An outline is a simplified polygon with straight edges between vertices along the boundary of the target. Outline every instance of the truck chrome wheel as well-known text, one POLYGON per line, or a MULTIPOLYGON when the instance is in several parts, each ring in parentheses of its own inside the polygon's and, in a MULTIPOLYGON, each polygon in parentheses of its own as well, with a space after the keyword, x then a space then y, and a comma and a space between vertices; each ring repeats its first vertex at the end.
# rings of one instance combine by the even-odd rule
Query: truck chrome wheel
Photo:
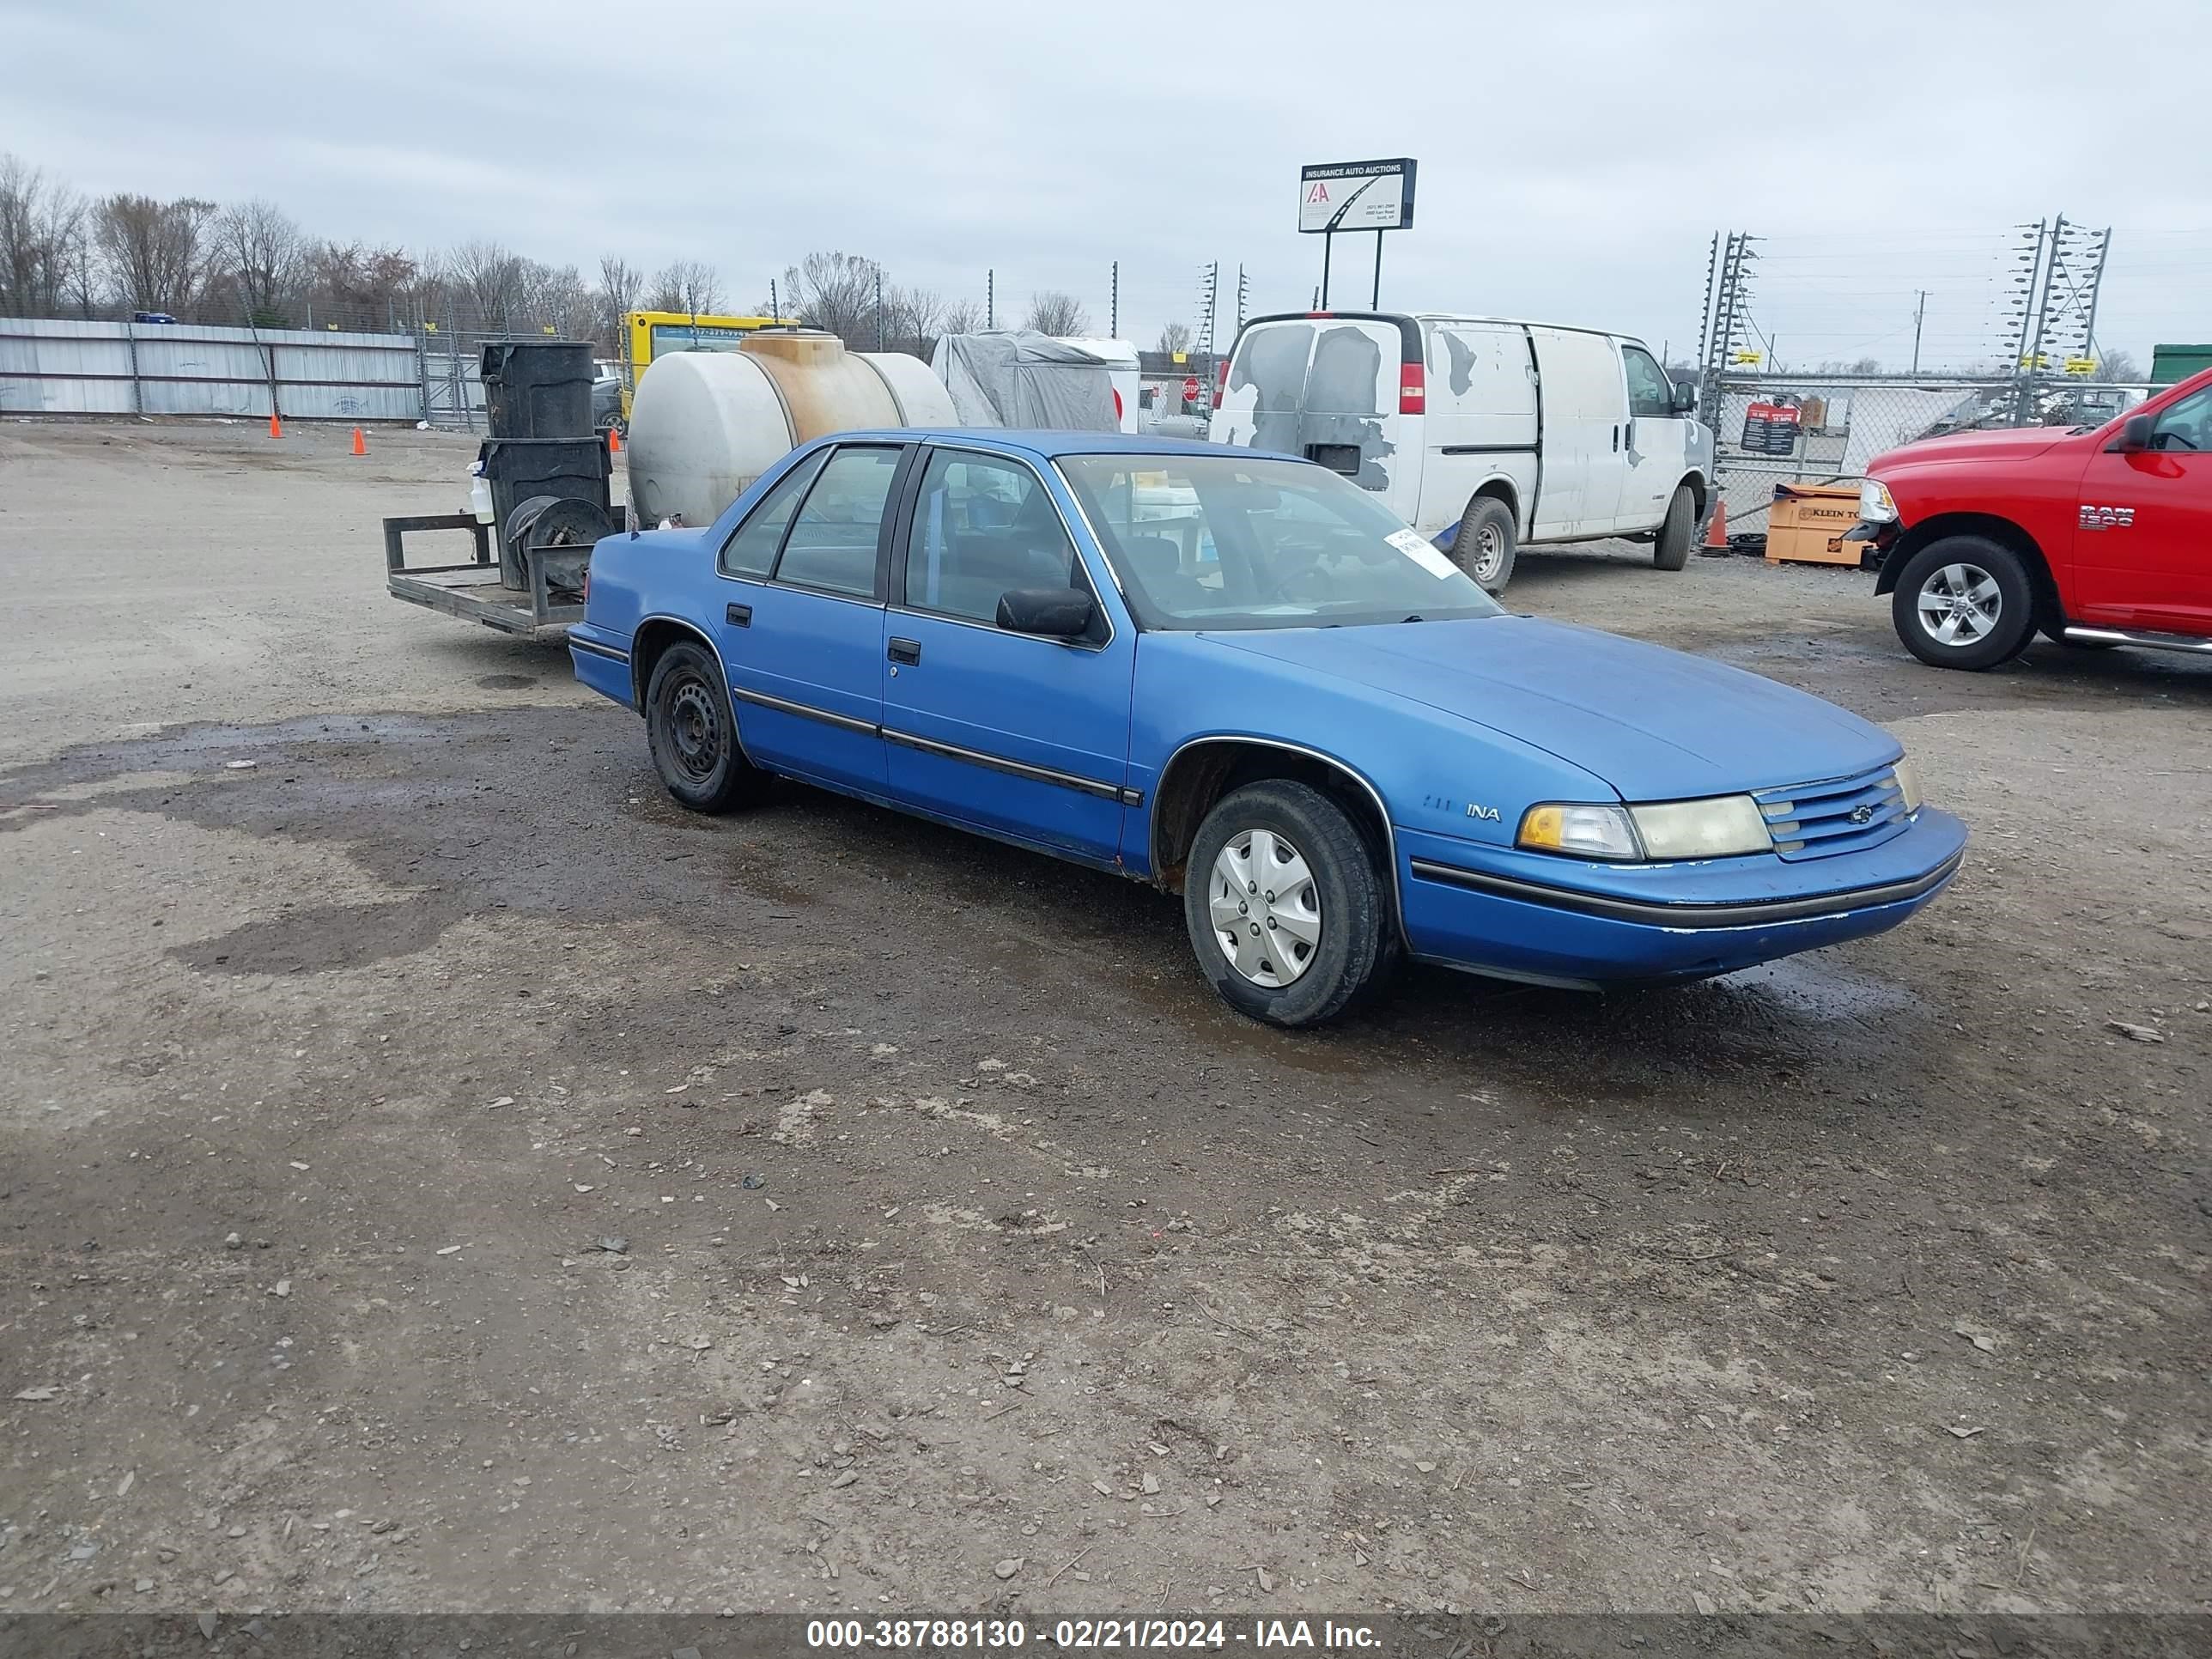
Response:
POLYGON ((1972 646, 1987 638, 1997 624, 2002 611, 2002 598, 1997 580, 1989 571, 1972 564, 1956 562, 1934 568, 1923 582, 1916 601, 1923 628, 1930 638, 1946 646, 1972 646))
POLYGON ((1268 830, 1255 829, 1231 837, 1215 859, 1208 897, 1208 915, 1224 954, 1238 974, 1255 985, 1273 988, 1291 984, 1304 973, 1321 942, 1322 919, 1316 877, 1304 858, 1288 840, 1268 830))

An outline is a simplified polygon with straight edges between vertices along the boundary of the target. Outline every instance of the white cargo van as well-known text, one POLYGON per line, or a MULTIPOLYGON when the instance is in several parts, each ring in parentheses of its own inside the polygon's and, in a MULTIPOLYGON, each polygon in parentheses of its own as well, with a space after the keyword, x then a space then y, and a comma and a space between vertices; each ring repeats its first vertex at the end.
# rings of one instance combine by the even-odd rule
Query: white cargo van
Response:
POLYGON ((1330 312, 1262 317, 1248 323, 1237 339, 1209 431, 1212 441, 1309 458, 1374 491, 1492 592, 1506 586, 1519 547, 1622 536, 1653 540, 1658 568, 1680 570, 1714 499, 1712 433, 1695 418, 1690 389, 1672 387, 1655 356, 1637 339, 1583 329, 1470 316, 1330 312))

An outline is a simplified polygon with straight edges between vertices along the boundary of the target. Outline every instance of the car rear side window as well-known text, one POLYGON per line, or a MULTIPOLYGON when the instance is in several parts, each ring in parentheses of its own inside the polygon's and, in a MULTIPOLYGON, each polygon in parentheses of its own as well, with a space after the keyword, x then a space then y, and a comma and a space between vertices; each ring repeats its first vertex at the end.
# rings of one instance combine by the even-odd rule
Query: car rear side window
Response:
POLYGON ((902 452, 889 446, 839 447, 821 470, 787 532, 774 574, 776 580, 850 596, 873 598, 877 592, 878 548, 882 521, 902 452))
POLYGON ((719 565, 725 574, 765 578, 773 569, 787 530, 798 507, 822 465, 827 452, 821 452, 806 459, 785 476, 750 514, 724 546, 719 565))
POLYGON ((909 608, 994 623, 1000 596, 1010 590, 1077 586, 1074 550, 1055 504, 1042 483, 1027 466, 1010 459, 953 450, 939 450, 930 462, 913 515, 905 571, 904 602, 909 608))

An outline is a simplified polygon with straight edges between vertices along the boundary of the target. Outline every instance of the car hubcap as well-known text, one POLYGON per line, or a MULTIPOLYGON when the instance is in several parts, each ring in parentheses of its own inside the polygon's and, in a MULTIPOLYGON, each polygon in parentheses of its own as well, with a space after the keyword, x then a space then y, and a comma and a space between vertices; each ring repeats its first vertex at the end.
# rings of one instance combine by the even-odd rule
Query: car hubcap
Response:
POLYGON ((1296 981, 1313 962, 1321 939, 1322 916, 1315 874, 1292 842, 1271 830, 1255 829, 1233 835, 1217 856, 1211 876, 1208 915, 1222 951, 1239 975, 1255 985, 1274 989, 1296 981))
POLYGON ((2002 596, 1998 583, 1990 572, 1972 564, 1955 563, 1939 568, 1924 580, 1917 599, 1917 610, 1924 632, 1942 645, 1963 646, 1975 644, 1988 636, 1996 624, 2002 611, 2002 596))
POLYGON ((672 754, 678 766, 687 778, 696 781, 710 777, 719 762, 720 747, 719 720, 708 689, 697 681, 687 681, 676 690, 670 705, 669 729, 672 754))
POLYGON ((1478 531, 1474 541, 1475 556, 1474 574, 1479 582, 1495 576, 1503 555, 1504 537, 1494 526, 1486 526, 1478 531))

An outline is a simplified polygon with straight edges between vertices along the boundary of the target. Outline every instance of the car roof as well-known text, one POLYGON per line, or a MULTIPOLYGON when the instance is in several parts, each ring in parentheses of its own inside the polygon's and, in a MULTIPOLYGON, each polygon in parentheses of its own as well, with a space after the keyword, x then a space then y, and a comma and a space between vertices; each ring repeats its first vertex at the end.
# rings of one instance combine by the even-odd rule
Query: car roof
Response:
POLYGON ((1120 454, 1171 456, 1222 456, 1251 453, 1196 440, 1169 438, 1113 431, 923 426, 912 428, 854 431, 836 434, 840 441, 939 441, 964 445, 989 444, 1020 450, 1041 459, 1083 454, 1120 454))

